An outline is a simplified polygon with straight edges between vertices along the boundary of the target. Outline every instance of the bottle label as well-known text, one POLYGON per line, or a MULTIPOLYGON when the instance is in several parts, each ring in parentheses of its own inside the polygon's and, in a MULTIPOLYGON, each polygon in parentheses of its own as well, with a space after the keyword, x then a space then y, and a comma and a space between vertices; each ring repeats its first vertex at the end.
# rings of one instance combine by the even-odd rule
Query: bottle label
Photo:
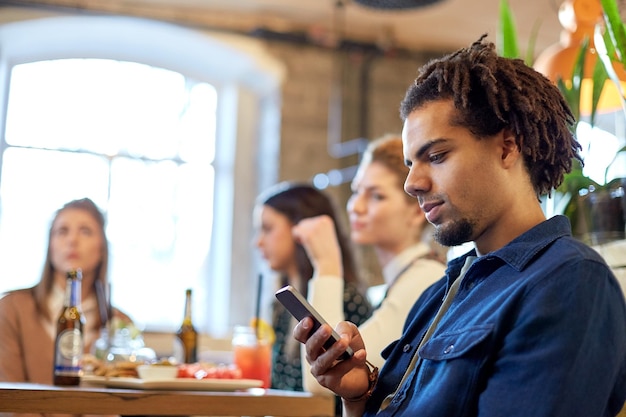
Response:
POLYGON ((70 306, 79 306, 81 302, 80 298, 81 296, 81 281, 77 280, 78 279, 73 279, 71 283, 71 287, 70 306))
POLYGON ((79 375, 81 371, 81 362, 83 350, 83 341, 81 332, 77 329, 68 329, 61 332, 57 338, 57 345, 55 363, 55 373, 69 375, 67 374, 79 375))

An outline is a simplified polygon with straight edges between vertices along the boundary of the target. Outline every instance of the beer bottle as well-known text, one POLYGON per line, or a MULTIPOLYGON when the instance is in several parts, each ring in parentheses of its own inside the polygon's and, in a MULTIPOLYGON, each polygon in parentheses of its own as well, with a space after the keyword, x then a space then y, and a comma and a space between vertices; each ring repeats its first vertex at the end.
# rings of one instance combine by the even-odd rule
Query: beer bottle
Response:
POLYGON ((55 343, 54 360, 53 381, 54 385, 79 385, 82 372, 81 362, 83 353, 83 330, 85 321, 81 307, 81 293, 82 271, 79 269, 67 272, 66 290, 63 309, 57 320, 57 329, 55 343))
POLYGON ((197 343, 198 335, 192 323, 192 289, 186 289, 186 296, 184 318, 182 323, 176 334, 182 345, 184 355, 183 355, 185 363, 193 363, 197 362, 197 343))

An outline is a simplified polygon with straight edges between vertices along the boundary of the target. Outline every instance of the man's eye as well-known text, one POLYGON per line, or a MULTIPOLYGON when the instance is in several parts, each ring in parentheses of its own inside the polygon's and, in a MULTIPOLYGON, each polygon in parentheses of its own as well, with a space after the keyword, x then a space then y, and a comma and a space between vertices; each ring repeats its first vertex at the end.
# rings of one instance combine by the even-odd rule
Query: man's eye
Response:
POLYGON ((436 154, 430 154, 429 157, 429 161, 435 163, 437 163, 442 162, 445 156, 445 153, 438 153, 436 154))

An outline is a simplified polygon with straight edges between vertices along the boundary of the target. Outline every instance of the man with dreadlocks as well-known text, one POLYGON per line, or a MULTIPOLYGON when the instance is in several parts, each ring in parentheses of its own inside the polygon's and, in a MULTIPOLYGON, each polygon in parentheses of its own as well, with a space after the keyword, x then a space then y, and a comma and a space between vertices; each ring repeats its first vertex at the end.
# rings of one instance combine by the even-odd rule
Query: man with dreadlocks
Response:
POLYGON ((616 415, 626 400, 626 305, 617 281, 599 254, 572 238, 568 219, 560 215, 546 220, 538 198, 559 185, 581 148, 570 132, 573 117, 555 85, 521 61, 498 57, 493 44, 482 37, 469 47, 425 65, 401 104, 404 155, 409 171, 404 190, 417 198, 429 221, 436 227, 436 239, 445 246, 473 242, 476 248, 449 263, 446 275, 421 295, 408 316, 402 337, 383 351, 386 362, 379 375, 367 364, 365 347, 355 325, 343 321, 335 328, 343 338, 327 350, 322 347, 331 330, 326 324, 310 336, 311 319, 303 319, 294 330, 294 337, 306 345, 306 357, 317 380, 343 398, 344 416, 362 415, 436 417, 456 416, 529 417, 595 417, 616 415), (350 360, 336 361, 348 345, 356 352, 350 360))

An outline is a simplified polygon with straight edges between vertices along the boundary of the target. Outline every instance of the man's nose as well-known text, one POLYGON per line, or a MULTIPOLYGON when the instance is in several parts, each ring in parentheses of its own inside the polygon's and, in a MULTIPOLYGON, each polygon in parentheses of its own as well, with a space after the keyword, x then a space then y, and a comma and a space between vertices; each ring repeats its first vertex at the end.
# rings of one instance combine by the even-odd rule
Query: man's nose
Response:
POLYGON ((416 164, 411 166, 405 182, 404 187, 405 192, 412 196, 417 198, 420 195, 426 192, 430 189, 430 181, 423 169, 416 164))

